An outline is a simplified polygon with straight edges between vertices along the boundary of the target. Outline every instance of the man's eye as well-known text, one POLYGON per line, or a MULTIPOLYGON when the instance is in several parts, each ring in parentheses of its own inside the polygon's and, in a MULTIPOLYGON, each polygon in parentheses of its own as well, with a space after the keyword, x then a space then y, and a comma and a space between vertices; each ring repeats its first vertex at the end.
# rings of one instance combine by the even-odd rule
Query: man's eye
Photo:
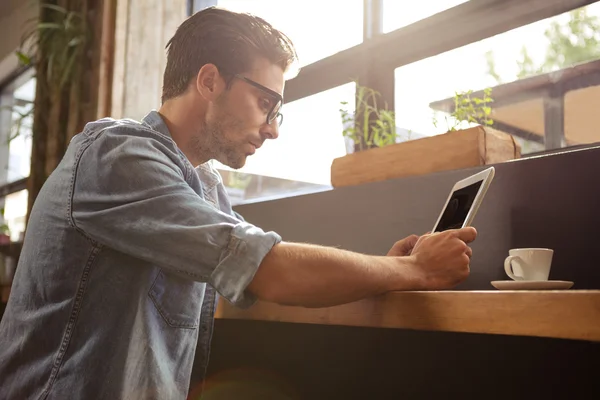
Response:
POLYGON ((261 107, 266 110, 270 110, 271 105, 271 101, 269 99, 263 98, 261 101, 261 107))

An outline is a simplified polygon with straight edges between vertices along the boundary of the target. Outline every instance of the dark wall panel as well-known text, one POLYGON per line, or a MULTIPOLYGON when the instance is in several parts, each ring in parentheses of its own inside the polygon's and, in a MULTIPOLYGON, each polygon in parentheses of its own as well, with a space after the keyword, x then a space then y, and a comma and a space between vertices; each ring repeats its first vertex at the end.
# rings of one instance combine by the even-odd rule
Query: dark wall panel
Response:
MULTIPOLYGON (((503 261, 511 247, 549 247, 555 250, 551 279, 574 280, 576 289, 600 288, 600 251, 598 227, 600 223, 600 147, 588 149, 497 164, 495 177, 474 221, 480 235, 472 247, 474 252, 470 278, 457 289, 491 289, 490 280, 505 279, 503 261)), ((236 208, 247 220, 267 230, 276 230, 286 240, 336 246, 355 251, 373 254, 385 254, 394 242, 412 233, 420 234, 431 230, 451 188, 456 181, 484 169, 482 167, 386 181, 289 198, 240 206, 236 208)))

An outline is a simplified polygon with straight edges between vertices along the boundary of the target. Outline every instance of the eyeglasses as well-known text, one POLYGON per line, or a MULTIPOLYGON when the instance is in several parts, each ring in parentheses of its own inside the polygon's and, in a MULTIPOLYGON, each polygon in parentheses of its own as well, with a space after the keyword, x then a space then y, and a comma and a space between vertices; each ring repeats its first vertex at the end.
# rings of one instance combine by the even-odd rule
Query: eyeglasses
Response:
POLYGON ((282 108, 283 99, 282 95, 248 78, 238 74, 233 74, 234 77, 244 81, 253 86, 257 88, 270 96, 274 100, 270 110, 267 115, 266 122, 269 126, 274 120, 277 120, 277 126, 281 126, 283 120, 283 116, 280 112, 281 106, 282 108))

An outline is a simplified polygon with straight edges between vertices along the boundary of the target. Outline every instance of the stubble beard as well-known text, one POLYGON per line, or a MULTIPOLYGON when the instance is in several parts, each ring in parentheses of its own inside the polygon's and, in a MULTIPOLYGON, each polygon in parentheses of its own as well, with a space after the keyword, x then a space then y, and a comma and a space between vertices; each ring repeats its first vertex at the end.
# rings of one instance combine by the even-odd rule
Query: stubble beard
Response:
POLYGON ((197 134, 192 138, 191 147, 194 153, 199 159, 208 160, 214 159, 227 166, 234 169, 240 169, 245 165, 246 159, 246 154, 240 149, 238 144, 227 138, 224 132, 241 132, 240 128, 241 124, 234 116, 221 110, 216 116, 213 121, 204 121, 202 126, 197 134))

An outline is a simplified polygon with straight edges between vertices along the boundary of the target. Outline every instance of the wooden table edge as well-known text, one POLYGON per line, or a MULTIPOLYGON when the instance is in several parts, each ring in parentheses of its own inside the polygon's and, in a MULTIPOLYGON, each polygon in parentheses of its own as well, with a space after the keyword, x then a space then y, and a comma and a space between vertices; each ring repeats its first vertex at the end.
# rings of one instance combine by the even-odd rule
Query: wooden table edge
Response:
POLYGON ((544 337, 579 340, 600 341, 600 290, 494 291, 455 291, 391 292, 384 295, 338 306, 321 308, 309 308, 286 306, 259 301, 247 309, 240 309, 221 298, 215 317, 219 319, 232 319, 365 327, 473 333, 544 337))

